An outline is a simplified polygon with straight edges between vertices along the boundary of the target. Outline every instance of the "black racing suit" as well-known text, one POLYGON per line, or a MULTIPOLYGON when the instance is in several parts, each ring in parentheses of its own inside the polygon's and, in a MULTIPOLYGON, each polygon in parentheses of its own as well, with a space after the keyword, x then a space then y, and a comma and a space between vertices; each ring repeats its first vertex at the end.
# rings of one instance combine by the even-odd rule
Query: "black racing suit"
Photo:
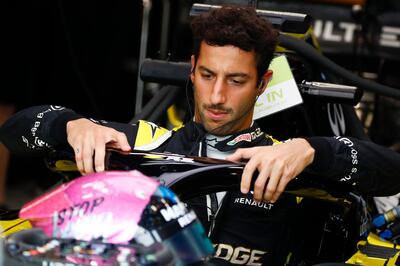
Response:
MULTIPOLYGON (((212 231, 210 237, 216 247, 216 264, 228 263, 254 265, 283 265, 291 248, 291 236, 296 217, 293 217, 299 204, 294 196, 284 195, 274 204, 254 202, 251 193, 244 195, 240 191, 228 193, 219 205, 217 200, 208 205, 205 197, 188 202, 195 210, 205 227, 212 231), (216 220, 217 227, 213 227, 216 220)), ((400 169, 400 155, 372 143, 343 137, 312 137, 306 139, 315 150, 314 162, 307 169, 325 178, 353 185, 357 190, 365 194, 377 196, 394 194, 400 192, 400 183, 396 175, 400 169)), ((26 109, 14 115, 0 130, 0 139, 12 152, 22 154, 46 152, 68 146, 66 131, 66 122, 82 117, 67 108, 52 106, 38 106, 26 109)), ((169 131, 149 122, 141 121, 136 125, 99 121, 93 121, 125 133, 131 146, 138 150, 179 153, 178 154, 207 156, 205 141, 206 132, 201 125, 191 122, 178 129, 169 131)), ((216 146, 218 150, 227 151, 239 148, 273 144, 274 140, 268 135, 264 134, 254 122, 251 128, 234 134, 216 146)))

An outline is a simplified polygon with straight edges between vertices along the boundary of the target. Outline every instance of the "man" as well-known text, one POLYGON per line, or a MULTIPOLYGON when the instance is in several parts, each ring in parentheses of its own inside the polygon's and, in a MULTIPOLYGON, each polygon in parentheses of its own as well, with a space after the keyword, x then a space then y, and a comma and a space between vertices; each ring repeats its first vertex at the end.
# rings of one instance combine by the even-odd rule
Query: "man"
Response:
POLYGON ((278 142, 262 132, 252 119, 254 105, 258 96, 264 91, 272 73, 268 69, 278 36, 269 23, 258 17, 254 9, 248 8, 225 7, 195 18, 192 23, 196 51, 191 58, 192 70, 190 77, 193 84, 195 102, 194 119, 181 128, 173 131, 168 131, 148 122, 142 121, 135 125, 89 120, 68 109, 52 106, 33 107, 17 114, 5 124, 0 133, 1 140, 13 151, 21 153, 45 151, 68 145, 73 148, 78 169, 84 174, 104 170, 105 146, 128 151, 132 148, 138 150, 166 151, 175 153, 223 158, 236 161, 249 159, 244 171, 240 191, 224 194, 210 195, 190 203, 210 233, 210 237, 216 246, 215 264, 283 265, 291 249, 291 227, 295 220, 293 214, 298 205, 294 197, 281 194, 288 182, 306 168, 325 177, 353 184, 365 192, 390 194, 400 190, 396 180, 380 168, 395 170, 397 166, 387 159, 386 149, 345 138, 320 138, 296 139, 277 145, 272 145, 278 142), (259 173, 253 191, 249 191, 251 178, 256 169, 259 173), (385 182, 378 183, 374 175, 378 173, 385 182), (241 140, 244 135, 251 136, 250 142, 241 140), (378 166, 370 165, 369 158, 378 162, 378 166), (359 153, 370 150, 374 151, 374 155, 359 153))

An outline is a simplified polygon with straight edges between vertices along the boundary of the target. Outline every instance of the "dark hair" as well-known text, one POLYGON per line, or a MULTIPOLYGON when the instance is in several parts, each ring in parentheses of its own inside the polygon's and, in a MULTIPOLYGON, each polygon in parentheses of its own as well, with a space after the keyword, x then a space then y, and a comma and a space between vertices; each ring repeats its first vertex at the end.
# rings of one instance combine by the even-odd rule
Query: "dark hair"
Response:
POLYGON ((246 51, 254 51, 256 55, 257 79, 260 82, 262 75, 266 72, 273 57, 277 41, 278 32, 272 26, 269 22, 262 18, 258 17, 254 8, 248 7, 228 6, 224 6, 220 8, 213 9, 209 12, 193 18, 191 25, 194 43, 194 53, 196 61, 199 55, 201 42, 204 41, 209 45, 219 46, 232 45, 246 51))

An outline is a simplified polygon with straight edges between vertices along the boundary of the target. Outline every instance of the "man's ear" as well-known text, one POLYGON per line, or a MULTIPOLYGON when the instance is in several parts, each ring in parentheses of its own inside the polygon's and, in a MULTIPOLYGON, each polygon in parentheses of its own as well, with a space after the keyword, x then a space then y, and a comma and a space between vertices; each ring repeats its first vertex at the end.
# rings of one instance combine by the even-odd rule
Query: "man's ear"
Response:
POLYGON ((258 95, 261 95, 265 90, 268 85, 269 81, 272 79, 273 71, 268 69, 262 77, 259 88, 257 89, 259 90, 258 95))
POLYGON ((194 81, 194 77, 195 67, 196 59, 195 61, 195 56, 193 55, 191 55, 191 68, 190 77, 193 84, 194 81))

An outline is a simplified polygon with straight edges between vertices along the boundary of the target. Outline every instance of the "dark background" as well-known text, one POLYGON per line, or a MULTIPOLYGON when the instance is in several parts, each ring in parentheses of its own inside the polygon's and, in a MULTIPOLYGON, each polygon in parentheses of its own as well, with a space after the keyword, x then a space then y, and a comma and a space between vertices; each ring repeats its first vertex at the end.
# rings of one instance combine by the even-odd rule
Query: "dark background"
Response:
MULTIPOLYGON (((14 104, 17 111, 32 105, 50 104, 66 106, 86 116, 127 123, 134 116, 142 17, 142 1, 136 0, 103 1, 89 0, 24 0, 22 1, 7 1, 1 13, 3 18, 1 34, 2 46, 1 53, 2 75, 0 83, 0 104, 14 104)), ((189 58, 191 47, 191 38, 187 23, 188 11, 191 1, 182 1, 171 0, 168 49, 170 59, 177 60, 189 58)), ((55 174, 51 174, 45 166, 42 158, 24 158, 12 156, 7 180, 11 184, 19 184, 22 180, 35 179, 41 187, 53 183, 55 174)), ((147 57, 161 58, 160 51, 161 17, 164 0, 153 0, 152 4, 147 57)), ((145 94, 145 102, 152 96, 145 94)))
POLYGON ((6 100, 17 104, 18 108, 40 104, 56 104, 70 107, 77 111, 87 115, 123 121, 128 119, 134 100, 137 67, 133 63, 137 57, 139 49, 140 25, 140 10, 139 1, 110 1, 104 2, 89 0, 90 1, 41 0, 39 1, 9 1, 5 14, 5 27, 2 40, 5 44, 4 55, 5 76, 3 80, 2 91, 9 95, 6 100))
MULTIPOLYGON (((69 107, 86 116, 127 123, 134 115, 142 16, 142 0, 103 1, 87 0, 23 0, 5 2, 5 8, 1 8, 3 21, 1 29, 2 48, 1 52, 2 76, 0 80, 0 103, 13 103, 20 109, 31 105, 54 104, 69 107)), ((160 55, 161 23, 162 10, 167 0, 152 0, 153 5, 150 17, 149 39, 147 57, 176 60, 188 60, 191 52, 191 38, 188 22, 188 15, 191 4, 198 1, 171 0, 168 40, 166 49, 170 55, 160 55)), ((380 112, 374 115, 380 119, 373 120, 372 139, 387 146, 400 141, 399 101, 383 102, 378 98, 380 112)), ((397 67, 400 59, 397 54, 391 53, 389 58, 383 59, 374 53, 375 48, 370 48, 363 58, 359 58, 355 71, 361 73, 366 66, 368 71, 378 73, 378 81, 393 86, 398 85, 399 79, 397 67)), ((18 182, 28 175, 39 179, 39 183, 47 183, 48 170, 44 166, 42 158, 31 159, 12 157, 11 166, 9 173, 9 182, 18 182)), ((400 26, 400 13, 390 13, 400 9, 398 1, 369 1, 372 5, 372 20, 367 13, 362 21, 372 21, 388 11, 391 25, 400 26)), ((354 67, 354 57, 339 51, 326 54, 348 68, 354 67)), ((320 4, 312 9, 305 5, 295 1, 301 12, 315 12, 314 17, 324 13, 318 10, 324 10, 332 16, 329 5, 320 4)), ((259 1, 261 7, 268 7, 268 2, 273 2, 281 8, 293 6, 289 1, 274 1, 259 1)), ((351 7, 343 7, 344 19, 352 19, 351 7)), ((144 101, 148 100, 151 96, 147 91, 144 101)), ((302 1, 313 6, 314 1, 302 1)), ((228 1, 204 1, 210 3, 228 1)))
MULTIPOLYGON (((2 13, 3 20, 1 33, 3 46, 1 60, 3 72, 1 83, 0 103, 8 102, 15 103, 19 109, 28 106, 40 104, 55 104, 69 107, 84 115, 102 119, 126 122, 133 118, 135 100, 142 17, 142 0, 103 1, 87 0, 83 1, 71 0, 23 0, 21 1, 7 1, 2 13)), ((194 1, 178 0, 153 0, 150 21, 149 39, 147 57, 165 59, 166 55, 160 55, 160 42, 162 9, 167 1, 171 4, 167 49, 170 60, 189 60, 191 48, 191 38, 188 23, 189 8, 194 1)), ((400 61, 400 48, 389 52, 390 56, 384 60, 376 52, 380 46, 374 46, 365 52, 364 57, 355 59, 353 55, 342 51, 353 51, 351 43, 333 52, 328 49, 330 44, 322 42, 322 51, 345 67, 354 69, 360 73, 368 67, 367 71, 378 73, 378 81, 395 87, 399 82, 397 72, 393 69, 400 61), (390 72, 396 73, 387 77, 390 72)), ((334 5, 315 4, 315 1, 302 1, 304 4, 270 0, 272 1, 259 1, 259 6, 276 10, 295 8, 299 12, 307 12, 316 17, 323 15, 330 18, 333 12, 344 20, 353 20, 350 6, 340 6, 339 12, 334 5)), ((377 16, 365 15, 360 21, 374 21, 385 13, 392 12, 400 9, 397 1, 371 1, 369 11, 377 16)), ((400 13, 393 13, 389 25, 400 26, 400 13)), ((228 1, 203 1, 208 3, 231 2, 248 2, 243 0, 232 0, 228 1)), ((332 47, 341 47, 339 43, 332 43, 332 47)), ((145 102, 152 95, 145 95, 145 102)))

